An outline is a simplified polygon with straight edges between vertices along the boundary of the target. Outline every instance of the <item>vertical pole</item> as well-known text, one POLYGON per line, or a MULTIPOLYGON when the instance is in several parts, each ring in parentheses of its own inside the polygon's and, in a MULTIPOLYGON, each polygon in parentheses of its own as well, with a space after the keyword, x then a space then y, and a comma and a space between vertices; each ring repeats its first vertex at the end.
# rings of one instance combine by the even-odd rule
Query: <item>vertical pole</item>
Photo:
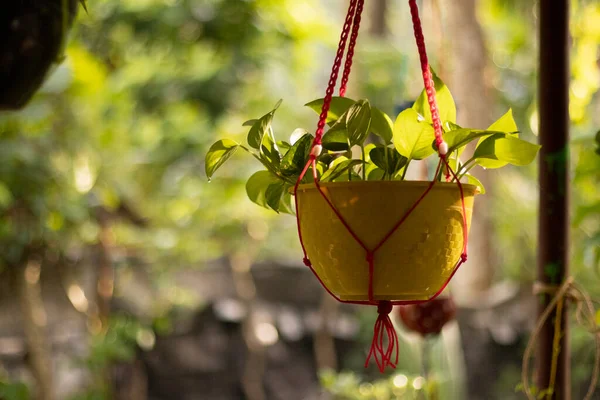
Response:
MULTIPOLYGON (((539 216, 538 280, 549 285, 560 285, 569 274, 569 247, 568 238, 570 229, 569 214, 569 85, 570 78, 569 59, 569 0, 539 0, 540 49, 539 68, 539 128, 541 144, 539 182, 540 189, 539 216)), ((558 341, 560 348, 557 363, 554 391, 546 400, 570 400, 570 357, 567 313, 566 306, 560 314, 562 335, 558 341)), ((536 385, 541 390, 548 388, 551 381, 553 344, 555 340, 556 311, 551 314, 544 326, 539 339, 537 351, 537 368, 536 385)), ((543 312, 550 300, 551 295, 540 295, 539 313, 543 312)))

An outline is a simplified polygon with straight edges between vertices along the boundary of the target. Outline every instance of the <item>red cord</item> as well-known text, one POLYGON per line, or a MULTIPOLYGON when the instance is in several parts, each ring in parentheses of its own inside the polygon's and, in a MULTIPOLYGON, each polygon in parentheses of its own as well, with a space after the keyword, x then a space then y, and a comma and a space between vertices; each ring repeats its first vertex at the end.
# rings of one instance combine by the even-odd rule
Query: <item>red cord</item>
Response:
POLYGON ((337 81, 339 72, 343 58, 347 40, 355 13, 357 0, 351 0, 340 39, 336 55, 329 80, 323 105, 314 139, 313 146, 321 144, 321 141, 331 101, 337 81))
POLYGON ((356 14, 355 15, 347 54, 346 59, 344 70, 343 72, 339 94, 343 98, 345 95, 346 91, 353 60, 355 46, 357 41, 360 25, 361 20, 361 16, 363 9, 364 4, 364 0, 359 0, 357 6, 356 14))
POLYGON ((424 38, 416 0, 409 0, 409 2, 414 30, 414 34, 419 54, 422 73, 427 96, 432 116, 432 120, 434 128, 436 144, 438 148, 443 141, 443 132, 436 100, 435 97, 436 94, 435 87, 428 60, 424 38))
POLYGON ((367 368, 373 356, 380 372, 383 373, 388 366, 395 369, 399 358, 399 343, 398 336, 389 315, 394 307, 390 301, 381 301, 378 306, 378 317, 374 327, 374 333, 369 353, 365 362, 365 368, 367 368), (384 345, 387 341, 387 344, 384 351, 384 345), (394 361, 391 359, 394 354, 394 361))

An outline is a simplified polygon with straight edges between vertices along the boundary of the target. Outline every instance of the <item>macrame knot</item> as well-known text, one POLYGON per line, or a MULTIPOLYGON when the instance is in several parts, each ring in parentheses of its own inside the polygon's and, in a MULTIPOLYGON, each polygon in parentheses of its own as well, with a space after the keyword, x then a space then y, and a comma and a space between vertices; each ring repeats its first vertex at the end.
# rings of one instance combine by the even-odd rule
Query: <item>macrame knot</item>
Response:
POLYGON ((382 314, 386 315, 390 314, 393 308, 393 306, 391 302, 389 301, 387 301, 383 300, 385 301, 380 301, 378 305, 378 314, 382 314))
POLYGON ((369 353, 364 366, 368 367, 371 357, 373 356, 380 372, 383 373, 388 366, 395 369, 399 358, 399 342, 397 334, 389 315, 393 308, 392 302, 383 300, 378 303, 378 317, 374 327, 374 333, 369 353), (394 356, 394 361, 391 360, 394 356))
POLYGON ((308 258, 309 257, 304 257, 303 260, 304 265, 308 267, 312 267, 312 263, 311 262, 308 258))
POLYGON ((366 260, 369 264, 373 263, 374 259, 374 254, 370 252, 368 252, 366 256, 366 260))
POLYGON ((461 262, 463 263, 467 261, 467 255, 466 253, 462 253, 461 256, 461 262))

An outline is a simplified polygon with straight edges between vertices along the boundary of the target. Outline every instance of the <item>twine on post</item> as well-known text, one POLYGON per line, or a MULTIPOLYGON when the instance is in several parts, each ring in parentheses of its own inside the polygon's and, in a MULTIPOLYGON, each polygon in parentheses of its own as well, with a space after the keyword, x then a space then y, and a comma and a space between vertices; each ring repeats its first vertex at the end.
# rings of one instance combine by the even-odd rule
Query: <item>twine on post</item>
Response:
POLYGON ((550 381, 549 386, 546 390, 550 390, 547 396, 551 396, 555 384, 557 369, 558 353, 562 350, 557 346, 561 333, 561 322, 564 302, 570 299, 576 306, 576 319, 579 325, 585 328, 594 335, 595 343, 595 360, 590 384, 586 395, 583 400, 591 400, 596 388, 600 371, 600 330, 596 324, 595 317, 595 310, 591 299, 585 290, 575 283, 574 278, 570 276, 560 285, 550 285, 540 282, 534 282, 533 291, 535 295, 544 294, 554 296, 538 320, 529 340, 523 357, 521 378, 524 392, 529 400, 537 400, 529 385, 530 377, 530 361, 541 330, 556 307, 557 316, 554 322, 554 339, 550 381))

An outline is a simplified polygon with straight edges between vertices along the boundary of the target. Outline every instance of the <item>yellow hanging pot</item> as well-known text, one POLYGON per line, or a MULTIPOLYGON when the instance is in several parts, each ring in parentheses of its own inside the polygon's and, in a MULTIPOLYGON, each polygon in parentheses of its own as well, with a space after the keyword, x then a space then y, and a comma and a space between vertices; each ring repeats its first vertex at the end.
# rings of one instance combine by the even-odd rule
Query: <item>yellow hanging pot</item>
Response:
MULTIPOLYGON (((428 299, 435 295, 449 279, 461 255, 463 247, 463 212, 459 188, 456 183, 436 183, 401 225, 374 254, 373 294, 375 300, 415 301, 428 299)), ((314 184, 302 184, 297 189, 300 228, 306 252, 314 270, 322 282, 333 294, 346 301, 368 301, 369 269, 365 250, 351 235, 314 184)), ((432 182, 422 181, 356 181, 320 183, 320 187, 356 235, 368 249, 373 250, 423 194, 432 182)), ((473 185, 463 184, 467 226, 470 227, 474 197, 478 189, 473 185)))

